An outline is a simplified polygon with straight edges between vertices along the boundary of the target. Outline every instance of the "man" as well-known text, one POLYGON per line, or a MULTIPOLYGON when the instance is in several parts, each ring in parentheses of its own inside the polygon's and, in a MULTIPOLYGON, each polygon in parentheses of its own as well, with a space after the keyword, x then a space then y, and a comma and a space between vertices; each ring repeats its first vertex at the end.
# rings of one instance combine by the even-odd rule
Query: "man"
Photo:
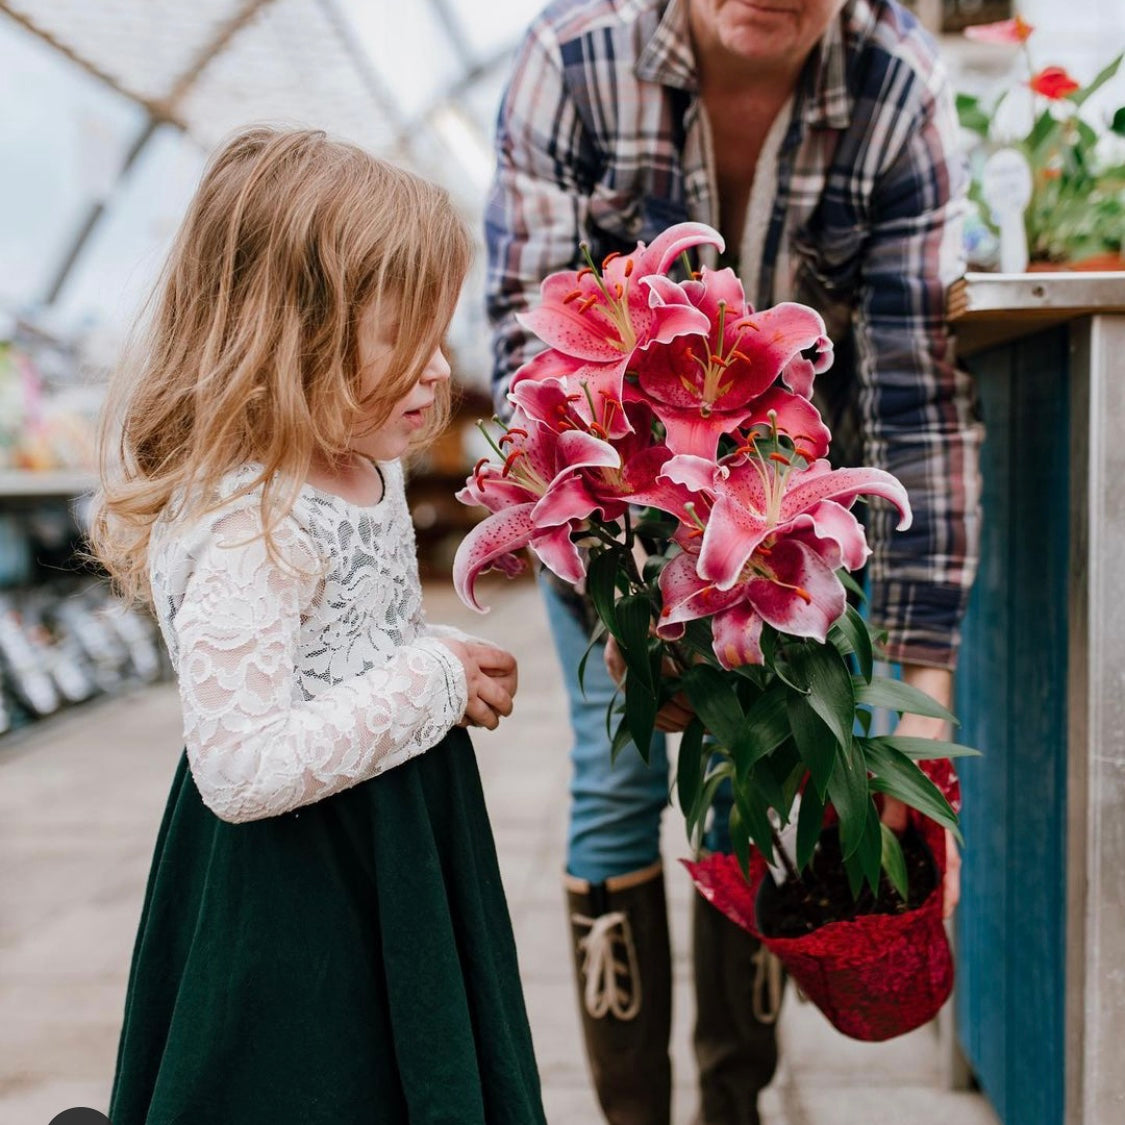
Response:
MULTIPOLYGON (((817 382, 838 459, 887 468, 907 486, 915 516, 910 532, 894 535, 888 511, 871 506, 870 615, 889 632, 888 651, 907 679, 948 705, 963 609, 975 569, 978 529, 977 429, 970 380, 956 370, 943 317, 945 289, 961 272, 959 215, 965 186, 949 89, 932 44, 909 14, 889 0, 558 0, 533 23, 520 49, 497 123, 498 169, 487 217, 489 311, 494 327, 494 389, 500 409, 512 373, 540 347, 516 322, 548 272, 578 266, 578 243, 587 241, 596 261, 689 218, 718 227, 727 242, 723 264, 736 267, 756 307, 795 298, 820 310, 836 345, 837 364, 817 382)), ((590 622, 579 593, 544 582, 548 613, 567 683, 575 741, 567 884, 586 1047, 602 1109, 612 1125, 654 1125, 669 1122, 670 966, 658 827, 669 789, 663 740, 654 741, 649 768, 631 751, 611 767, 604 715, 613 680, 590 660, 584 694, 575 681, 590 622)), ((777 1064, 773 1027, 752 987, 765 968, 752 940, 697 897, 693 927, 702 1125, 757 1123, 757 1096, 777 1064)), ((939 724, 907 715, 898 732, 937 737, 939 724)), ((897 827, 905 811, 895 802, 883 817, 897 827)), ((956 902, 955 872, 947 887, 947 910, 956 902)))

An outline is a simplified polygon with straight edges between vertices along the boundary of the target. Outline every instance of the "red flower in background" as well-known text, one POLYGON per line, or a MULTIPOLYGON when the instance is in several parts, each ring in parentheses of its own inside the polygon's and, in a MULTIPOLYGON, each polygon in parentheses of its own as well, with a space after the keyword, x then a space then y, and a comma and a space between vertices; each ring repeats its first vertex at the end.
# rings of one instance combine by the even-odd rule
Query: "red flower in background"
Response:
POLYGON ((1080 84, 1073 79, 1063 67, 1051 66, 1043 69, 1031 78, 1029 85, 1034 92, 1052 100, 1060 100, 1080 89, 1080 84))
POLYGON ((1012 19, 965 28, 964 37, 978 41, 1003 44, 1021 44, 1027 41, 1035 28, 1017 15, 1012 19))

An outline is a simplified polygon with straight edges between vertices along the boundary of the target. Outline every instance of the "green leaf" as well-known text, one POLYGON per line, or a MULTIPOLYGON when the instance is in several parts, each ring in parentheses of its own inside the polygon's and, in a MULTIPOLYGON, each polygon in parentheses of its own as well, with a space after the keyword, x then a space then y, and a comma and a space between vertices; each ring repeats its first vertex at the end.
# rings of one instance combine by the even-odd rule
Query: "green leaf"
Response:
POLYGON ((792 665, 795 677, 800 685, 808 691, 807 701, 842 744, 850 739, 853 725, 856 699, 852 678, 845 659, 833 645, 810 644, 801 646, 794 655, 792 665))
POLYGON ((840 568, 835 571, 836 576, 848 592, 852 594, 861 602, 866 601, 866 593, 864 589, 851 573, 844 568, 840 568))
POLYGON ((804 697, 791 696, 788 702, 788 719, 798 751, 809 770, 813 784, 820 799, 824 799, 834 770, 839 749, 839 742, 804 697))
POLYGON ((627 683, 636 682, 641 683, 655 700, 656 684, 653 674, 649 652, 651 617, 651 603, 647 595, 635 594, 620 598, 616 604, 616 617, 619 630, 618 639, 628 672, 627 683))
POLYGON ((811 859, 822 830, 825 805, 813 786, 806 786, 799 809, 796 854, 796 862, 799 870, 804 870, 811 859))
POLYGON ((611 764, 616 761, 620 753, 633 741, 627 719, 623 715, 612 735, 611 748, 611 764))
POLYGON ((601 551, 589 563, 586 581, 586 589, 599 618, 608 630, 620 641, 620 631, 618 625, 616 610, 616 580, 620 561, 624 548, 614 548, 601 551))
POLYGON ((798 692, 805 693, 805 687, 791 676, 787 655, 778 632, 766 624, 762 629, 759 640, 763 655, 764 666, 773 672, 782 682, 798 692))
POLYGON ((790 725, 787 708, 788 694, 783 686, 776 682, 761 694, 745 713, 743 736, 750 745, 747 767, 757 758, 771 753, 790 736, 790 725))
POLYGON ((1117 135, 1125 136, 1125 106, 1121 106, 1115 111, 1110 128, 1117 135))
POLYGON ((589 657, 596 647, 599 649, 599 655, 604 649, 606 631, 604 623, 599 622, 592 635, 585 651, 578 665, 577 674, 579 685, 585 695, 584 681, 585 677, 585 671, 589 657))
POLYGON ((737 752, 741 743, 747 736, 746 719, 730 681, 725 674, 718 669, 707 665, 696 665, 687 671, 681 679, 681 685, 694 711, 702 720, 706 728, 723 747, 733 754, 737 752))
POLYGON ((877 895, 882 871, 882 860, 883 846, 881 829, 882 827, 877 808, 872 800, 868 799, 866 820, 857 853, 865 878, 873 893, 877 895))
POLYGON ((704 728, 702 723, 696 716, 683 733, 679 747, 677 765, 677 790, 680 807, 686 817, 694 805, 702 788, 705 765, 703 754, 703 742, 704 728))
POLYGON ((658 704, 656 697, 645 684, 634 681, 631 675, 625 681, 625 719, 632 739, 645 763, 649 762, 658 704))
POLYGON ((862 843, 869 801, 869 787, 863 755, 850 737, 836 758, 833 771, 828 784, 828 794, 839 816, 842 850, 845 858, 855 853, 862 843))
POLYGON ((884 677, 874 677, 870 683, 865 683, 857 677, 854 681, 856 703, 877 707, 884 707, 900 712, 908 712, 943 719, 955 725, 959 725, 955 716, 926 693, 904 682, 884 677))
POLYGON ((903 899, 907 900, 909 891, 906 867, 901 845, 897 836, 886 824, 880 824, 882 843, 881 862, 891 884, 903 899))
POLYGON ((914 762, 898 751, 878 744, 876 740, 867 740, 867 744, 862 748, 867 768, 875 775, 869 782, 870 790, 889 794, 953 831, 957 839, 961 839, 957 818, 945 798, 933 783, 914 762))
POLYGON ((698 795, 696 803, 686 818, 688 838, 694 841, 697 830, 701 828, 707 812, 713 803, 717 790, 724 780, 731 777, 732 767, 729 761, 722 761, 709 772, 698 795))
POLYGON ((772 837, 773 827, 769 817, 769 807, 764 797, 752 787, 743 787, 735 786, 735 807, 738 811, 751 838, 768 862, 772 864, 774 860, 773 843, 772 837))
POLYGON ((1048 110, 1044 110, 1036 120, 1023 145, 1034 164, 1041 150, 1057 137, 1061 131, 1060 123, 1054 118, 1048 110))
POLYGON ((864 878, 862 866, 858 854, 853 853, 844 857, 844 866, 853 900, 857 899, 862 889, 864 878))
POLYGON ((987 139, 990 125, 990 118, 981 106, 979 98, 959 92, 956 96, 956 109, 961 126, 987 139))
POLYGON ((871 741, 891 749, 897 750, 909 758, 915 761, 974 756, 981 756, 979 750, 963 745, 940 740, 917 737, 891 735, 873 737, 871 741))
POLYGON ((784 778, 779 779, 774 769, 773 756, 760 759, 747 774, 736 772, 735 784, 752 791, 760 797, 766 806, 777 811, 783 822, 787 821, 788 807, 786 803, 783 784, 784 778))
POLYGON ((860 674, 868 684, 873 676, 874 654, 870 630, 868 624, 856 608, 848 604, 845 614, 833 625, 830 635, 837 632, 846 640, 849 651, 855 654, 860 674))
POLYGON ((1122 52, 1096 75, 1092 82, 1088 85, 1068 96, 1073 103, 1080 106, 1107 82, 1113 78, 1125 57, 1125 52, 1122 52))
POLYGON ((730 809, 728 828, 733 851, 738 861, 744 876, 749 880, 750 836, 744 824, 738 807, 734 806, 730 809))

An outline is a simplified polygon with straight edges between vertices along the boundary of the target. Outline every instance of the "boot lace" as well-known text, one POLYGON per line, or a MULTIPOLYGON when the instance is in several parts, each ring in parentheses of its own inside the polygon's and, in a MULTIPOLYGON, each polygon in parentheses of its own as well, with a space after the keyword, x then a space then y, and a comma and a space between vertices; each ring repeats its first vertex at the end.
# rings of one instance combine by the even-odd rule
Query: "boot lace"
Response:
POLYGON ((641 1009, 641 983, 636 951, 628 918, 623 911, 612 911, 595 918, 576 913, 571 916, 573 923, 588 928, 588 932, 576 943, 583 956, 582 972, 585 980, 583 1001, 587 1013, 595 1020, 610 1014, 622 1021, 634 1019, 641 1009), (625 961, 618 960, 615 948, 622 946, 625 961))
POLYGON ((773 1024, 777 1020, 780 1009, 782 993, 782 967, 780 961, 763 943, 754 955, 755 971, 752 993, 752 1010, 755 1021, 762 1024, 773 1024))

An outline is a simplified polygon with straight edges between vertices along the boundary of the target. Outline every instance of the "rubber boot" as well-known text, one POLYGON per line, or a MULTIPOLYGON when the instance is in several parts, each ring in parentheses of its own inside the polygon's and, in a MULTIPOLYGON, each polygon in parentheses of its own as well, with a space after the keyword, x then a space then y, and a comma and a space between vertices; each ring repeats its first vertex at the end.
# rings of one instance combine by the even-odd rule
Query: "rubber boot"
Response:
POLYGON ((756 939, 709 904, 701 895, 695 895, 693 909, 693 961, 697 1006, 694 1046, 699 1070, 700 1110, 695 1125, 760 1125, 758 1094, 773 1078, 777 1063, 776 1020, 783 982, 780 964, 756 939))
POLYGON ((671 960, 662 864, 593 884, 567 875, 565 881, 574 953, 579 1007, 590 1071, 601 1108, 609 1125, 670 1125, 671 1067, 669 1052, 671 1021, 671 960))

